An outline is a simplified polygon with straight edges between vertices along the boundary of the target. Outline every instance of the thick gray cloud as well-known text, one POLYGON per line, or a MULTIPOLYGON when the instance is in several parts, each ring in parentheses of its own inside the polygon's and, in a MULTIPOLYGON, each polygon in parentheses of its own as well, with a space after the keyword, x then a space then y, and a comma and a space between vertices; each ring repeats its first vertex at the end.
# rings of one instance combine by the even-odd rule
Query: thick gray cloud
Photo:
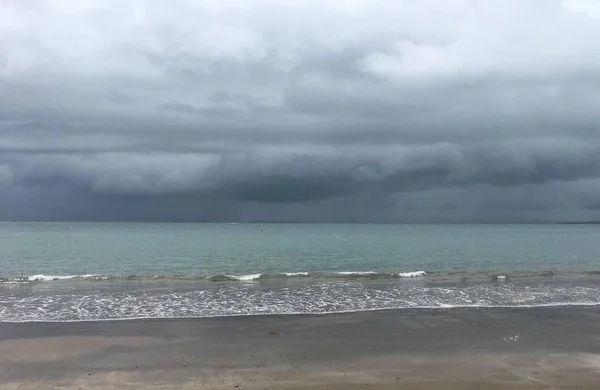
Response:
POLYGON ((163 3, 146 0, 6 1, 0 3, 0 219, 181 220, 429 221, 519 221, 600 219, 600 2, 596 0, 546 0, 489 2, 484 0, 413 1, 226 0, 221 2, 178 0, 163 3))

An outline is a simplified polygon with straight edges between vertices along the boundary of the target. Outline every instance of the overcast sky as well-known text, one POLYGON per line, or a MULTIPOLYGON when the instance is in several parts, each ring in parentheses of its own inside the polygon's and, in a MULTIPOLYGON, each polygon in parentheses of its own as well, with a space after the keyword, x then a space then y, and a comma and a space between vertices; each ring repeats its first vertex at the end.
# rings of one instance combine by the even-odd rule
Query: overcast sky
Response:
POLYGON ((600 220, 600 0, 412 0, 219 0, 4 0, 0 2, 0 219, 53 220, 116 220, 217 221, 280 220, 319 221, 531 221, 600 220))

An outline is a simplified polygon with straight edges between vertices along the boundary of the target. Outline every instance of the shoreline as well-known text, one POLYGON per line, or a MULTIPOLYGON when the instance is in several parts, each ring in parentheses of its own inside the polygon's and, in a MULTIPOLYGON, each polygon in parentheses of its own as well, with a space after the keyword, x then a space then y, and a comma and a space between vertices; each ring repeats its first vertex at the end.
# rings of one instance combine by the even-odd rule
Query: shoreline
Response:
POLYGON ((557 307, 553 308, 469 309, 406 309, 322 315, 280 315, 169 319, 142 319, 113 321, 0 323, 0 389, 36 389, 62 387, 67 389, 115 387, 145 389, 199 388, 216 389, 244 388, 249 389, 357 388, 386 389, 494 389, 597 388, 600 382, 600 307, 557 307))
MULTIPOLYGON (((138 317, 94 319, 58 320, 54 321, 44 320, 6 321, 0 319, 0 327, 4 324, 68 324, 89 323, 132 322, 193 321, 212 320, 236 318, 254 318, 261 319, 295 317, 321 317, 351 315, 355 315, 365 313, 373 313, 382 314, 388 312, 408 313, 419 312, 426 312, 479 311, 496 310, 503 311, 507 310, 566 309, 596 309, 600 310, 600 303, 550 303, 548 304, 525 305, 487 306, 468 305, 446 306, 424 306, 410 307, 365 309, 349 311, 339 311, 316 313, 306 313, 300 312, 264 314, 259 313, 243 314, 230 314, 203 316, 175 317, 138 317)), ((0 340, 2 339, 0 331, 0 340)))

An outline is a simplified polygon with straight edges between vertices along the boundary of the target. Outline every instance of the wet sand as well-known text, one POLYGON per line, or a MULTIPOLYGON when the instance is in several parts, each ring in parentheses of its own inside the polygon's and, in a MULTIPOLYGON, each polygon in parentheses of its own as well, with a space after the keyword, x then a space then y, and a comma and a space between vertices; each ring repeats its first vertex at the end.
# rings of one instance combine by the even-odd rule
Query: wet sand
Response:
POLYGON ((66 323, 0 323, 0 389, 94 389, 115 388, 140 389, 418 389, 600 389, 600 307, 566 307, 559 308, 415 310, 405 310, 310 316, 267 316, 166 320, 142 320, 66 323))

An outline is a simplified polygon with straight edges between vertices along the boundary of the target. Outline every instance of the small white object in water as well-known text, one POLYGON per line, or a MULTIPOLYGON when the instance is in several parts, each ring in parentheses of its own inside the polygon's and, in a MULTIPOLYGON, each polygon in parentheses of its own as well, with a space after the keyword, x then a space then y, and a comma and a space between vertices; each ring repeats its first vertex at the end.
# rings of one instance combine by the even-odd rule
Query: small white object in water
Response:
POLYGON ((505 281, 507 280, 507 276, 505 275, 499 275, 496 277, 497 281, 505 281))

